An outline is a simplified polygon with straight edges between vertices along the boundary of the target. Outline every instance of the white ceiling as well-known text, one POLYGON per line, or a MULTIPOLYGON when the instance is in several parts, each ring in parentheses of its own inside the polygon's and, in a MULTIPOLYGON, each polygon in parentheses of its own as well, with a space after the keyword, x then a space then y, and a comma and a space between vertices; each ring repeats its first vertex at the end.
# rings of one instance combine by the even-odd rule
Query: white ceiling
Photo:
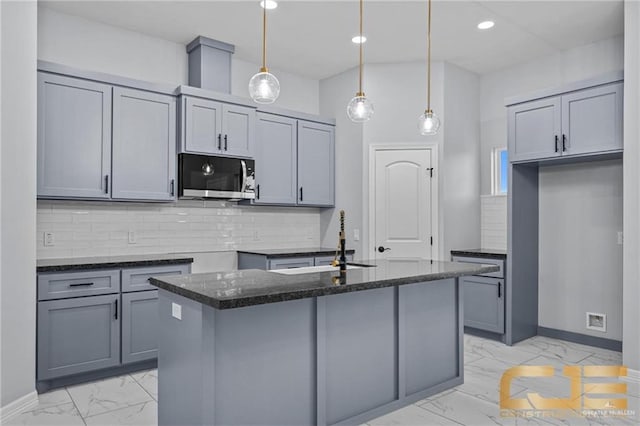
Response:
MULTIPOLYGON (((484 73, 577 46, 623 34, 623 0, 579 1, 503 1, 433 0, 432 59, 447 61, 478 73, 484 73), (475 25, 486 19, 496 21, 495 27, 487 31, 478 30, 475 25)), ((158 1, 47 1, 44 6, 61 12, 79 16, 180 43, 188 43, 198 34, 234 44, 237 58, 260 63, 261 11, 257 0, 213 1, 166 0, 158 1)), ((357 47, 350 40, 358 31, 358 4, 357 0, 325 1, 280 0, 278 8, 268 13, 268 66, 297 74, 319 79, 331 76, 357 65, 357 47)), ((426 1, 382 1, 366 0, 365 5, 365 61, 375 63, 416 61, 425 59, 426 40, 426 1)))

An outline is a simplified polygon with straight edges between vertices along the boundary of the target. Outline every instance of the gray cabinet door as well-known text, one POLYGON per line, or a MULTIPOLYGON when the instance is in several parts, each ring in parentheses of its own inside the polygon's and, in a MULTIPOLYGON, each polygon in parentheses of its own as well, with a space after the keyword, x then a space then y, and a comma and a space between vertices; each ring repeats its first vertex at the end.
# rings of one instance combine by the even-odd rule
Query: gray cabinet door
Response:
POLYGON ((94 199, 109 198, 109 182, 111 171, 111 86, 77 79, 44 73, 38 73, 38 125, 37 148, 37 196, 45 198, 90 198, 94 199))
POLYGON ((186 152, 204 154, 219 154, 222 147, 222 103, 198 98, 182 97, 182 104, 183 113, 181 118, 183 123, 181 131, 182 143, 182 151, 186 152))
POLYGON ((120 294, 85 297, 38 302, 37 354, 37 380, 44 380, 118 365, 120 361, 120 326, 118 301, 120 294))
POLYGON ((504 326, 504 308, 505 292, 504 280, 494 278, 474 276, 460 278, 464 294, 464 325, 466 326, 502 334, 505 331, 504 326))
POLYGON ((298 121, 298 201, 298 205, 334 206, 335 164, 335 151, 334 126, 304 121, 298 121))
POLYGON ((157 344, 159 319, 158 304, 158 291, 156 290, 122 294, 122 364, 157 358, 157 344))
POLYGON ((221 150, 221 154, 237 157, 253 157, 254 151, 255 128, 256 112, 254 108, 233 105, 223 104, 222 111, 223 112, 222 119, 223 134, 221 150))
POLYGON ((175 199, 176 149, 176 118, 174 97, 137 90, 120 88, 114 88, 113 105, 113 193, 112 198, 117 199, 169 201, 175 199))
POLYGON ((616 83, 579 91, 562 96, 563 155, 573 155, 618 150, 623 150, 623 121, 622 117, 623 111, 623 83, 616 83))
POLYGON ((288 269, 314 266, 314 260, 313 256, 308 258, 293 258, 271 259, 270 258, 268 270, 281 269, 288 269))
POLYGON ((256 156, 256 198, 252 203, 257 204, 274 204, 295 205, 297 197, 297 120, 269 114, 257 113, 256 156))
POLYGON ((525 103, 508 107, 508 146, 510 161, 514 162, 557 157, 561 155, 561 115, 560 96, 525 103))

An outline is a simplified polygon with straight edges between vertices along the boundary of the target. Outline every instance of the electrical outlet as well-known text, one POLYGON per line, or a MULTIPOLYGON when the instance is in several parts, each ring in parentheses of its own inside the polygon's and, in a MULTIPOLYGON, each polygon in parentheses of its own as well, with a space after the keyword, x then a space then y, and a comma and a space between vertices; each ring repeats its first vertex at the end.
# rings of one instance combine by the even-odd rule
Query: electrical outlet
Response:
POLYGON ((135 231, 129 231, 128 234, 128 243, 131 244, 136 244, 137 242, 137 236, 135 231))
POLYGON ((45 232, 44 235, 44 246, 49 247, 54 246, 55 244, 55 240, 54 233, 52 232, 45 232))
POLYGON ((182 309, 181 305, 177 304, 172 302, 172 317, 177 318, 175 319, 181 320, 182 318, 182 309))
POLYGON ((359 229, 354 229, 353 232, 353 240, 355 241, 359 241, 360 239, 360 233, 359 229))
POLYGON ((620 231, 618 232, 617 233, 617 244, 619 245, 623 245, 623 233, 624 232, 620 231))
POLYGON ((600 331, 602 332, 606 332, 606 314, 598 313, 586 312, 586 328, 592 330, 600 331))
POLYGON ((259 234, 258 230, 254 230, 253 233, 253 240, 255 241, 259 241, 260 237, 259 239, 259 234))

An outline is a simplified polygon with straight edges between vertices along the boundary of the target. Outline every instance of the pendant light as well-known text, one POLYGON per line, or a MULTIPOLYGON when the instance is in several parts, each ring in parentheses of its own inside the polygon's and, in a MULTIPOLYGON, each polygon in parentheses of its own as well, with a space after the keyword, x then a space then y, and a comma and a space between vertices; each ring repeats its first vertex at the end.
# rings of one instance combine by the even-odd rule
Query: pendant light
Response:
POLYGON ((418 123, 418 127, 422 135, 436 135, 440 127, 440 120, 436 114, 432 111, 430 101, 431 77, 431 0, 428 0, 428 12, 427 35, 427 107, 424 113, 419 118, 418 123))
POLYGON ((269 104, 275 102, 279 95, 280 89, 280 85, 278 79, 272 74, 268 72, 268 68, 266 66, 266 20, 267 4, 262 2, 263 12, 263 22, 262 45, 262 66, 257 74, 252 77, 249 83, 249 93, 251 97, 256 103, 265 104, 269 104))
POLYGON ((359 88, 354 98, 352 98, 347 107, 347 115, 353 122, 360 123, 368 121, 370 119, 374 112, 373 104, 366 97, 362 89, 363 71, 363 46, 364 42, 363 33, 363 0, 360 0, 360 15, 359 38, 359 88))

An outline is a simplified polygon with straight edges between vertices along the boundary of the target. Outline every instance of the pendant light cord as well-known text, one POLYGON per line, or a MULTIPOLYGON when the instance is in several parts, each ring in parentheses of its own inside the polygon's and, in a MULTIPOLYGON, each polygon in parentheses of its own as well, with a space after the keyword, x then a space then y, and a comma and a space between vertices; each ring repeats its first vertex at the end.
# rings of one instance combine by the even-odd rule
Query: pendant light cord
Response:
POLYGON ((263 6, 263 24, 262 45, 262 60, 263 58, 262 65, 262 72, 267 72, 266 63, 266 27, 267 23, 266 14, 266 0, 264 0, 263 6))
POLYGON ((360 96, 365 96, 362 90, 363 70, 363 13, 363 0, 360 0, 360 19, 359 30, 360 34, 359 57, 359 92, 358 92, 360 96))
POLYGON ((428 0, 428 17, 427 40, 427 100, 427 112, 431 112, 430 101, 431 75, 431 0, 428 0))

